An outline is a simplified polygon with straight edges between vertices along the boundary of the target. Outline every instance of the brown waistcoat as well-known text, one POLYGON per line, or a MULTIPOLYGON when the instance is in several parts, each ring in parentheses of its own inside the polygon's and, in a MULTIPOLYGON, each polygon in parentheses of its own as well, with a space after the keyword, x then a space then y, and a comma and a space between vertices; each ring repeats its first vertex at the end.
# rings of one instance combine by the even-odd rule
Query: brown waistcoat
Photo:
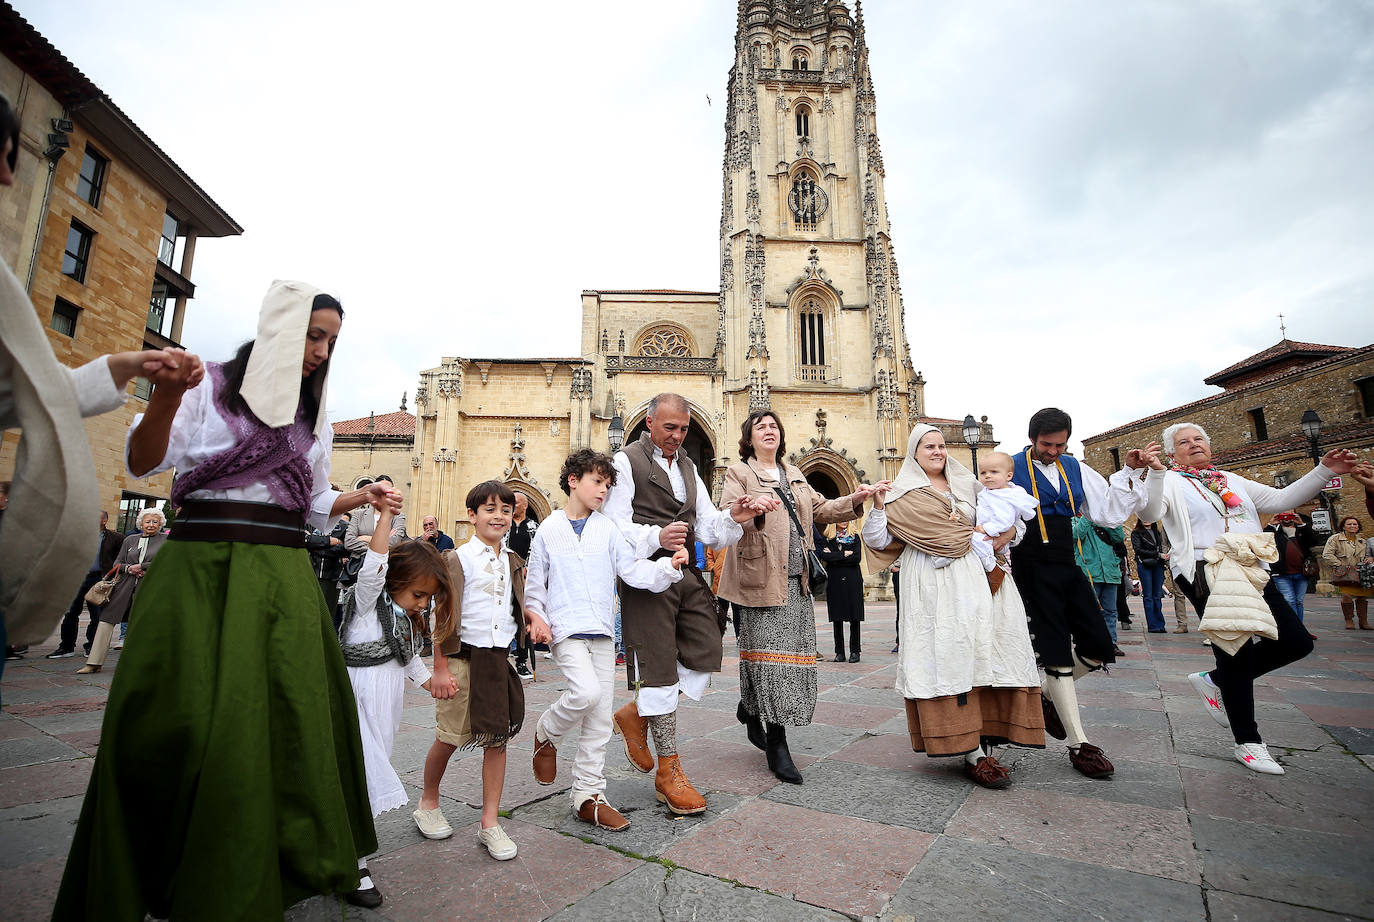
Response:
MULTIPOLYGON (((441 555, 447 567, 452 587, 453 621, 453 634, 441 644, 441 652, 446 656, 454 656, 461 651, 461 609, 465 580, 464 570, 455 549, 443 551, 441 555)), ((512 616, 516 624, 516 640, 518 647, 526 644, 526 625, 524 615, 524 593, 527 562, 516 553, 507 551, 510 572, 512 593, 512 616)))
POLYGON ((680 520, 688 525, 687 547, 691 550, 695 543, 696 497, 697 476, 693 462, 679 449, 674 461, 680 468, 686 487, 685 500, 680 502, 675 498, 669 476, 653 459, 654 446, 647 432, 641 434, 639 441, 624 449, 632 470, 635 492, 632 510, 632 521, 636 524, 644 524, 661 527, 680 520))

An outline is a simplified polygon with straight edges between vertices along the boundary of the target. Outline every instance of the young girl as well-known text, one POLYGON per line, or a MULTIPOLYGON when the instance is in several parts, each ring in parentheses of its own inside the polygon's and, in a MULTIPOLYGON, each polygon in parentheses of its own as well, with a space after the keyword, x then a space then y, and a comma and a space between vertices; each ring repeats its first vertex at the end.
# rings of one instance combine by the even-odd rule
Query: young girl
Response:
MULTIPOLYGON (((431 545, 422 541, 404 541, 387 552, 393 516, 389 505, 380 502, 375 530, 354 587, 345 597, 340 634, 343 656, 355 694, 372 816, 406 805, 409 797, 390 762, 395 736, 402 718, 406 679, 429 691, 431 674, 419 653, 431 600, 441 619, 449 617, 451 586, 443 559, 431 545)), ((358 889, 344 897, 349 903, 375 909, 384 900, 370 877, 364 857, 358 863, 361 880, 358 889)))
POLYGON ((99 748, 52 918, 141 922, 146 917, 202 920, 266 919, 312 894, 353 891, 359 882, 357 859, 376 850, 356 709, 337 638, 303 543, 306 521, 327 532, 342 512, 368 502, 400 504, 384 484, 342 494, 329 488, 330 428, 325 414, 325 385, 343 314, 339 301, 302 282, 275 282, 263 302, 256 338, 227 363, 210 365, 202 386, 187 390, 196 362, 150 374, 156 389, 131 428, 125 455, 131 479, 177 468, 171 499, 181 509, 172 532, 140 588, 132 610, 140 638, 124 655, 107 699, 99 748))

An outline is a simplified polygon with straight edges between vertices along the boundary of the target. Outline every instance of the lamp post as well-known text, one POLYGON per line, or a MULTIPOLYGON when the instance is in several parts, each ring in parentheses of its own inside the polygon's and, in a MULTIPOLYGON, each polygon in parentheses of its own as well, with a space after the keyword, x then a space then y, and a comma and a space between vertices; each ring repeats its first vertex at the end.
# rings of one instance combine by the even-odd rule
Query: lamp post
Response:
POLYGON ((962 425, 963 438, 970 448, 973 473, 976 478, 978 474, 977 455, 977 447, 981 434, 981 424, 970 414, 964 418, 962 425))
POLYGON ((1310 454, 1314 464, 1320 463, 1321 457, 1319 449, 1319 439, 1323 424, 1322 420, 1315 410, 1309 408, 1302 414, 1300 425, 1302 432, 1309 441, 1310 454))
POLYGON ((619 451, 623 446, 625 437, 625 430, 623 418, 617 414, 610 420, 608 435, 608 441, 612 454, 619 451))

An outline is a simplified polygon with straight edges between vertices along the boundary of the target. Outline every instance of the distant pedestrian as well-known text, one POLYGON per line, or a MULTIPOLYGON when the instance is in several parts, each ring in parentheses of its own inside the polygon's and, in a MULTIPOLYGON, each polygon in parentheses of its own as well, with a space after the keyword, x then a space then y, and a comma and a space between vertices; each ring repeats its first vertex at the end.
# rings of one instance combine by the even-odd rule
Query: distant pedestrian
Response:
MULTIPOLYGON (((81 612, 88 606, 85 596, 98 581, 112 570, 123 543, 123 536, 107 527, 109 514, 101 510, 96 553, 91 566, 62 622, 59 646, 45 657, 49 659, 59 659, 74 656, 81 612)), ((86 652, 88 653, 99 622, 102 605, 89 604, 90 620, 87 632, 86 652)))
POLYGON ((1287 510, 1274 516, 1265 530, 1274 534, 1279 558, 1270 568, 1271 577, 1279 590, 1301 621, 1305 620, 1305 597, 1308 587, 1308 567, 1313 564, 1310 555, 1321 542, 1310 524, 1306 522, 1293 510, 1287 510))
POLYGON ((1343 574, 1333 574, 1333 583, 1341 594, 1341 608, 1347 630, 1354 630, 1357 617, 1360 630, 1372 630, 1368 617, 1368 598, 1374 594, 1374 589, 1361 586, 1357 570, 1359 564, 1363 562, 1374 562, 1374 542, 1368 542, 1360 536, 1361 522, 1357 516, 1350 515, 1342 518, 1337 532, 1327 541, 1323 550, 1322 558, 1331 568, 1345 567, 1343 574))
POLYGON ((429 515, 422 519, 422 540, 428 543, 440 552, 455 549, 455 544, 452 538, 440 530, 435 516, 429 515))
POLYGON ((1164 633, 1166 629, 1162 608, 1162 598, 1165 567, 1165 556, 1163 536, 1156 523, 1141 522, 1137 523, 1131 534, 1131 541, 1135 557, 1137 574, 1140 582, 1147 629, 1150 633, 1164 633))
POLYGON ((861 649, 860 635, 864 616, 862 557, 862 544, 856 535, 851 533, 848 522, 834 523, 834 535, 826 539, 816 552, 827 565, 828 579, 826 589, 827 614, 833 630, 836 663, 846 661, 845 648, 845 627, 847 623, 849 632, 849 653, 847 659, 850 663, 860 663, 861 649))
POLYGON ((168 538, 162 532, 166 519, 157 508, 146 508, 138 518, 139 532, 124 539, 115 563, 118 570, 118 576, 109 600, 102 610, 86 664, 78 670, 78 674, 88 674, 100 672, 111 643, 114 626, 128 619, 138 588, 151 568, 155 557, 168 538))

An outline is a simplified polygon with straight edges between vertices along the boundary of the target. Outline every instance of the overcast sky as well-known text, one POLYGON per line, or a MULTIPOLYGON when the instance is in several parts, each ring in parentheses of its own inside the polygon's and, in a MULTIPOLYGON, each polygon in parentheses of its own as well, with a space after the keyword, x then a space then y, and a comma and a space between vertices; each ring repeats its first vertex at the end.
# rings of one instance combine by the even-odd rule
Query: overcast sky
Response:
MULTIPOLYGON (((390 411, 441 356, 575 356, 583 288, 716 289, 725 84, 733 53, 735 0, 473 3, 180 2, 12 0, 24 14, 246 228, 243 237, 199 243, 184 344, 214 359, 253 334, 259 299, 273 277, 300 277, 340 293, 348 313, 330 389, 332 419, 390 411)), ((1029 413, 1053 403, 1072 412, 1079 437, 1215 392, 1200 379, 1278 341, 1281 312, 1291 339, 1360 346, 1374 341, 1374 10, 1372 0, 1129 0, 1069 2, 870 0, 865 7, 889 198, 914 364, 927 376, 927 412, 941 416, 988 415, 1005 447, 1021 446, 1029 413)))

